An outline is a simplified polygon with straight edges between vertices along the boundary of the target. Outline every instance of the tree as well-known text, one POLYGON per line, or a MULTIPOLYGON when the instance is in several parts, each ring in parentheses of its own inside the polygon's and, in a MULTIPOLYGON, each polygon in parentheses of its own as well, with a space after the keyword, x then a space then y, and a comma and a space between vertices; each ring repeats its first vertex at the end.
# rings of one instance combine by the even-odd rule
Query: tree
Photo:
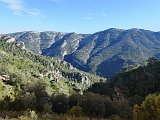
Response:
POLYGON ((133 108, 135 104, 136 104, 140 105, 144 99, 144 98, 136 94, 134 96, 129 98, 128 101, 129 99, 129 103, 133 108))
POLYGON ((14 110, 18 111, 23 110, 29 109, 34 110, 41 112, 43 111, 46 104, 50 104, 49 103, 50 98, 46 91, 46 86, 45 82, 41 81, 34 81, 36 82, 28 83, 24 88, 24 89, 20 91, 16 97, 16 99, 12 102, 11 109, 14 110))
POLYGON ((72 108, 74 106, 78 106, 78 102, 82 96, 79 94, 72 94, 69 98, 69 108, 72 108))
POLYGON ((149 65, 154 64, 160 61, 157 60, 159 59, 157 59, 154 57, 150 57, 147 61, 148 66, 149 65))
POLYGON ((55 96, 53 95, 51 99, 52 105, 52 111, 53 111, 59 114, 64 113, 66 113, 67 109, 68 111, 69 105, 68 104, 69 100, 67 96, 62 94, 63 95, 59 95, 55 96))
POLYGON ((114 104, 116 107, 117 113, 116 114, 120 116, 122 118, 126 120, 131 120, 132 118, 132 110, 130 105, 129 104, 127 99, 118 99, 120 100, 116 100, 115 99, 114 104))
POLYGON ((133 116, 134 120, 160 120, 160 95, 152 94, 150 96, 149 94, 140 106, 136 105, 134 107, 133 112, 133 116))
POLYGON ((73 106, 67 113, 70 115, 80 117, 80 116, 84 116, 84 113, 82 107, 78 106, 73 106))
POLYGON ((79 104, 83 109, 86 115, 94 117, 107 117, 114 114, 115 113, 114 108, 114 106, 111 100, 107 97, 102 95, 90 93, 87 93, 87 94, 81 97, 79 101, 79 104))

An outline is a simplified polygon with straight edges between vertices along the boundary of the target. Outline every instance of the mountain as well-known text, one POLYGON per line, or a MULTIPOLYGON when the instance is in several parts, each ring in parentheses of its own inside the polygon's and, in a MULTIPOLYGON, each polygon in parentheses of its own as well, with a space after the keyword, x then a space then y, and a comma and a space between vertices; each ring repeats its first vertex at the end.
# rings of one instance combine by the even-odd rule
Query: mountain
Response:
POLYGON ((8 34, 16 38, 16 41, 20 41, 24 42, 25 46, 29 49, 37 53, 41 53, 42 55, 49 56, 61 59, 66 61, 70 63, 75 67, 79 69, 84 71, 89 72, 105 77, 111 77, 115 75, 125 68, 132 67, 137 67, 144 64, 144 63, 148 58, 153 57, 160 58, 160 32, 155 32, 147 30, 139 29, 131 29, 127 30, 111 28, 109 29, 92 34, 80 34, 72 33, 50 32, 24 32, 8 34))
POLYGON ((64 59, 65 56, 72 53, 76 51, 79 46, 80 42, 84 37, 86 35, 81 35, 74 33, 70 33, 66 34, 65 36, 62 36, 64 37, 53 44, 48 48, 44 50, 42 50, 42 54, 48 56, 52 56, 62 59, 64 59))
POLYGON ((66 35, 66 33, 58 32, 40 32, 29 31, 25 32, 21 32, 8 34, 8 35, 16 38, 16 41, 19 41, 24 42, 26 47, 32 51, 36 53, 41 53, 42 50, 47 48, 56 41, 62 38, 63 38, 64 35, 66 35))
POLYGON ((65 56, 65 60, 69 62, 74 66, 78 68, 86 71, 90 71, 97 74, 101 76, 110 77, 114 76, 116 74, 123 68, 125 68, 131 65, 137 66, 142 65, 144 65, 144 61, 146 61, 149 57, 153 56, 157 56, 159 53, 160 47, 160 33, 157 33, 145 30, 137 29, 124 30, 114 29, 109 29, 104 31, 96 33, 85 38, 80 44, 80 45, 77 50, 73 53, 69 55, 65 56))
POLYGON ((23 90, 28 86, 33 87, 40 83, 42 83, 42 85, 46 85, 46 90, 49 95, 53 94, 53 93, 57 94, 61 93, 69 95, 69 94, 77 92, 82 92, 95 82, 97 82, 101 80, 105 80, 105 79, 91 74, 80 71, 75 68, 70 64, 66 62, 61 60, 48 57, 45 57, 41 55, 36 54, 30 51, 28 51, 22 42, 18 42, 8 36, 3 36, 0 40, 0 89, 1 93, 3 93, 0 97, 0 101, 2 96, 4 98, 8 93, 8 96, 12 96, 14 89, 23 90))

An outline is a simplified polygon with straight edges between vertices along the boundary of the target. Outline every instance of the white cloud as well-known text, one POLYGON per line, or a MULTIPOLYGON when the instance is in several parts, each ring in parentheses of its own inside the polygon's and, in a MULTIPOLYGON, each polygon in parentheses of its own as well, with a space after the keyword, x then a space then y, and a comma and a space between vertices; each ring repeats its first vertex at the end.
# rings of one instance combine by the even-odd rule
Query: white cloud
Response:
POLYGON ((1 1, 5 3, 7 8, 8 8, 13 11, 14 14, 17 15, 21 15, 23 10, 24 10, 23 3, 22 2, 24 1, 20 0, 0 0, 1 1))
POLYGON ((29 15, 33 17, 40 16, 41 17, 45 17, 42 13, 42 11, 41 10, 36 8, 32 8, 32 9, 25 10, 25 12, 29 14, 29 15))
POLYGON ((85 17, 84 18, 84 19, 89 20, 91 20, 95 18, 96 16, 96 18, 99 17, 107 17, 107 14, 104 12, 100 12, 102 13, 87 13, 85 17))
POLYGON ((25 14, 29 15, 30 16, 34 17, 38 16, 42 17, 45 15, 43 15, 41 10, 36 8, 27 8, 24 1, 22 0, 0 0, 1 2, 5 3, 7 8, 11 10, 12 10, 12 12, 16 15, 21 16, 25 14))

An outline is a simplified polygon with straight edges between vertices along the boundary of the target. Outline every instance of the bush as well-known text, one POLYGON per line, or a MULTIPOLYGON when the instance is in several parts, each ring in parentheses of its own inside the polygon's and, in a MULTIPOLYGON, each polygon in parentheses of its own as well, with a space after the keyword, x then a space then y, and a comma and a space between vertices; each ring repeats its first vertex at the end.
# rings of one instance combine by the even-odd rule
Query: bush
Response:
POLYGON ((160 120, 160 95, 152 94, 154 95, 148 95, 141 105, 139 106, 140 105, 135 105, 133 109, 133 119, 136 120, 160 120))
POLYGON ((66 95, 59 95, 55 96, 53 95, 51 99, 52 105, 52 111, 53 111, 59 114, 64 113, 66 113, 68 111, 69 107, 68 105, 69 99, 66 95))
POLYGON ((79 104, 83 109, 85 113, 87 116, 98 117, 108 117, 114 114, 115 113, 114 108, 113 102, 108 98, 108 97, 97 94, 89 93, 81 97, 81 99, 79 99, 79 104))
POLYGON ((83 111, 82 107, 78 106, 74 106, 66 113, 73 116, 81 117, 79 116, 84 116, 85 115, 83 111))
POLYGON ((115 113, 125 120, 131 120, 132 118, 132 109, 128 102, 128 100, 124 99, 120 99, 122 100, 118 100, 114 101, 114 103, 116 107, 117 113, 115 113))
POLYGON ((38 116, 35 111, 30 111, 25 114, 27 115, 21 116, 18 118, 21 120, 38 120, 38 116))

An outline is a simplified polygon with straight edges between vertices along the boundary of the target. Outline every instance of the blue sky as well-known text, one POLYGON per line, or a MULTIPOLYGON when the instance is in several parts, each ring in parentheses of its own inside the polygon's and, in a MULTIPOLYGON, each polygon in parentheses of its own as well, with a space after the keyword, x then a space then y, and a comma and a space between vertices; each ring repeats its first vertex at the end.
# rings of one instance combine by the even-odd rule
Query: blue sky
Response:
POLYGON ((21 31, 56 31, 65 32, 88 33, 92 33, 110 28, 118 28, 125 29, 136 28, 149 29, 155 31, 160 31, 160 0, 0 0, 0 33, 5 33, 21 31))

